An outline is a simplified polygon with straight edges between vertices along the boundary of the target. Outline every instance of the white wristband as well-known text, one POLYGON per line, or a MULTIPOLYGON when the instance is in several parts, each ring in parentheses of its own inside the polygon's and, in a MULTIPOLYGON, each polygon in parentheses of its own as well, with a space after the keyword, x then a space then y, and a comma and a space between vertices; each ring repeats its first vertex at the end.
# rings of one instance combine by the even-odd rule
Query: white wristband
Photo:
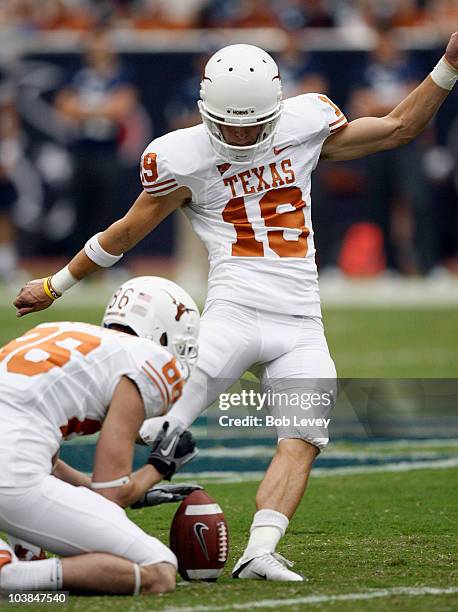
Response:
POLYGON ((79 282, 70 272, 68 266, 66 266, 51 277, 51 282, 52 286, 58 293, 62 294, 73 286, 79 282))
POLYGON ((451 91, 458 79, 458 70, 455 70, 447 61, 443 56, 437 64, 430 74, 431 78, 437 85, 443 89, 451 91))
POLYGON ((99 242, 98 237, 101 233, 101 232, 91 237, 86 243, 84 247, 85 252, 89 259, 90 259, 99 266, 105 268, 110 267, 120 260, 123 256, 123 254, 119 255, 114 255, 109 253, 103 249, 99 242))
POLYGON ((137 596, 140 595, 141 589, 141 572, 140 567, 138 564, 134 563, 133 565, 134 569, 134 585, 133 596, 137 596))
POLYGON ((91 487, 93 490, 97 490, 111 488, 116 488, 126 485, 130 480, 130 476, 125 476, 112 481, 102 482, 91 482, 91 487))

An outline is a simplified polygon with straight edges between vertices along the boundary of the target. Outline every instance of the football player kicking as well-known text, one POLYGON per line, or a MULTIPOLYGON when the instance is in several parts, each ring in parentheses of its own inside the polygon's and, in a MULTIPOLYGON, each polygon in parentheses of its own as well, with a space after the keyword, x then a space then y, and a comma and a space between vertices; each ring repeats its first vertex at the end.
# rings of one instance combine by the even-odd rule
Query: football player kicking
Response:
MULTIPOLYGON (((209 251, 210 269, 208 295, 199 338, 199 360, 181 399, 175 405, 170 416, 186 427, 245 370, 256 364, 264 390, 281 391, 281 398, 297 392, 328 394, 327 401, 315 407, 314 416, 327 418, 336 374, 323 331, 311 217, 311 174, 319 160, 349 160, 405 144, 419 134, 439 109, 458 79, 458 32, 451 36, 443 57, 426 79, 384 118, 365 117, 348 123, 340 109, 325 96, 311 93, 282 101, 280 74, 274 60, 261 49, 248 45, 234 45, 222 49, 208 61, 202 81, 199 108, 204 123, 187 129, 175 131, 152 141, 141 158, 141 176, 144 189, 127 214, 100 234, 93 236, 65 268, 48 278, 31 281, 21 290, 15 301, 19 316, 48 307, 60 295, 95 269, 111 266, 175 209, 182 208, 209 251)), ((276 452, 257 493, 255 512, 247 548, 233 570, 234 578, 301 581, 302 577, 289 569, 287 561, 274 552, 302 497, 314 459, 328 443, 328 433, 325 427, 279 426, 276 452)), ((274 415, 286 415, 287 407, 274 404, 268 407, 274 415)), ((150 434, 147 427, 142 432, 147 441, 150 434)))
MULTIPOLYGON (((142 501, 152 486, 163 478, 170 479, 174 471, 195 455, 195 445, 189 432, 165 425, 152 447, 147 464, 131 474, 135 443, 143 419, 165 414, 180 396, 187 376, 197 359, 198 309, 188 294, 172 282, 152 277, 140 277, 123 284, 107 306, 102 327, 74 322, 56 322, 39 325, 3 347, 0 352, 0 530, 64 557, 32 561, 18 561, 11 547, 0 540, 0 590, 61 590, 124 594, 151 594, 174 590, 177 561, 174 554, 163 544, 129 520, 123 508, 142 501), (90 434, 99 431, 92 478, 70 467, 58 458, 60 442, 76 435, 90 434), (177 305, 183 308, 179 318, 177 305)), ((176 497, 173 486, 164 496, 176 497)))

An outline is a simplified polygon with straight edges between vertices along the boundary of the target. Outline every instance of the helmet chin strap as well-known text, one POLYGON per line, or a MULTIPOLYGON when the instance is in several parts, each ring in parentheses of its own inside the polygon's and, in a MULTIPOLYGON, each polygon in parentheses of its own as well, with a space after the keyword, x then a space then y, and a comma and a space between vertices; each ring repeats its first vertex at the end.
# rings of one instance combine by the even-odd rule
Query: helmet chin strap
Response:
MULTIPOLYGON (((253 143, 246 145, 240 145, 234 144, 227 142, 224 136, 223 132, 221 128, 222 124, 215 123, 216 129, 220 137, 221 142, 225 145, 241 152, 243 152, 252 148, 256 148, 260 146, 269 136, 266 129, 261 129, 256 139, 253 143)), ((264 128, 266 126, 261 126, 264 128)))
POLYGON ((217 138, 207 127, 207 131, 212 147, 217 155, 229 162, 242 164, 247 163, 253 163, 262 157, 268 150, 272 143, 275 134, 275 130, 261 141, 252 145, 245 147, 238 147, 227 143, 217 138))
MULTIPOLYGON (((252 163, 260 159, 267 151, 271 145, 280 119, 282 108, 281 102, 275 117, 264 123, 258 123, 263 127, 255 143, 251 145, 242 146, 232 145, 226 142, 220 127, 223 123, 210 117, 204 107, 200 100, 199 109, 213 149, 217 155, 229 162, 234 163, 252 163)), ((224 123, 229 127, 233 127, 232 123, 224 123)), ((252 127, 250 126, 240 126, 243 127, 252 127)))

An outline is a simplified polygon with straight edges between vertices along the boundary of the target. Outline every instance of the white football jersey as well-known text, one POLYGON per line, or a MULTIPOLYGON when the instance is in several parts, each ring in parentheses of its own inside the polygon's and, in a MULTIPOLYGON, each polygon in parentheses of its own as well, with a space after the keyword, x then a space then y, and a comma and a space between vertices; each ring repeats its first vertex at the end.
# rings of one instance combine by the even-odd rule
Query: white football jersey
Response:
POLYGON ((272 149, 259 161, 252 163, 229 163, 215 155, 203 124, 170 133, 153 141, 146 149, 142 157, 141 168, 142 185, 147 192, 156 196, 163 196, 182 186, 188 187, 192 193, 192 201, 184 209, 195 231, 207 247, 210 266, 208 300, 223 299, 261 309, 299 315, 321 316, 311 216, 311 174, 318 162, 323 143, 329 135, 346 125, 347 121, 342 112, 325 95, 305 94, 286 100, 272 149))
POLYGON ((50 474, 51 458, 58 450, 63 439, 95 433, 101 428, 116 387, 123 376, 130 378, 136 385, 142 397, 145 411, 145 419, 165 414, 180 395, 184 383, 176 359, 162 347, 149 340, 87 324, 71 322, 59 322, 39 325, 6 345, 0 351, 0 463, 2 470, 0 486, 16 486, 43 472, 50 474), (16 455, 10 453, 13 445, 16 455), (2 456, 9 464, 5 465, 2 456))

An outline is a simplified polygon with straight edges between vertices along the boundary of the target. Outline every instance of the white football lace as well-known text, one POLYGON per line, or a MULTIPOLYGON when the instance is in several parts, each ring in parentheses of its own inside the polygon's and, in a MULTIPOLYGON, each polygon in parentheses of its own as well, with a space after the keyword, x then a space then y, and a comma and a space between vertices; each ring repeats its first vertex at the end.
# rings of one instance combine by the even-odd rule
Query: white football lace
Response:
POLYGON ((218 562, 224 562, 227 560, 228 546, 228 536, 226 526, 224 522, 220 522, 218 525, 218 533, 219 549, 218 562))

